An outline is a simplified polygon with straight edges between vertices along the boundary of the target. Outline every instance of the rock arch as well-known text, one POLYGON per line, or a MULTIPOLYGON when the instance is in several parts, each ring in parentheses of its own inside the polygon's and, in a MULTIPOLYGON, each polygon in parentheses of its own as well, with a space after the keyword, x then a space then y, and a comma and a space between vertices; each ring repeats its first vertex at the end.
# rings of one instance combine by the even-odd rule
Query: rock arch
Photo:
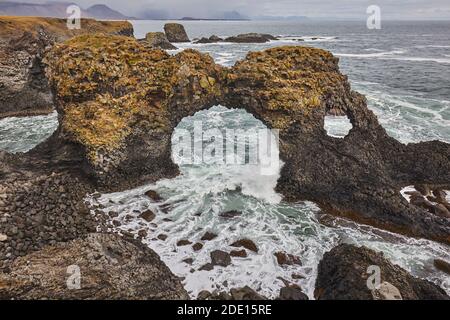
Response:
POLYGON ((428 184, 450 187, 450 145, 438 141, 405 145, 388 136, 366 104, 365 97, 352 90, 346 76, 340 73, 337 58, 327 51, 305 47, 283 47, 250 53, 230 69, 216 65, 211 57, 193 50, 186 50, 172 57, 163 51, 146 49, 133 39, 124 37, 95 35, 78 37, 56 46, 46 57, 47 73, 60 117, 60 126, 55 135, 36 149, 60 160, 77 158, 83 165, 84 170, 99 187, 106 190, 122 189, 177 174, 177 166, 173 164, 170 155, 170 138, 173 130, 182 118, 217 104, 242 107, 269 127, 280 130, 280 156, 285 163, 276 189, 289 201, 304 200, 314 201, 328 212, 404 234, 450 243, 450 220, 429 213, 408 203, 400 194, 400 187, 409 184, 428 184), (328 136, 323 128, 325 115, 331 109, 346 113, 354 127, 344 139, 334 139, 328 136))

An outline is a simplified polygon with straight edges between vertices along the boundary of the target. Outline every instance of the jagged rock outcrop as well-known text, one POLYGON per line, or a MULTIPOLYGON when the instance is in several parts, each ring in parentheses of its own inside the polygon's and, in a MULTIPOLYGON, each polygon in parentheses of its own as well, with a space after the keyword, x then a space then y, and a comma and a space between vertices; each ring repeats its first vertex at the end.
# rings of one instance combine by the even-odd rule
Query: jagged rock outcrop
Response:
POLYGON ((81 36, 59 45, 47 56, 48 66, 48 76, 55 89, 56 107, 61 116, 61 128, 52 139, 75 143, 85 157, 85 168, 98 182, 104 188, 110 188, 113 181, 124 183, 115 187, 121 188, 166 177, 174 176, 178 173, 178 169, 171 159, 171 137, 173 130, 182 118, 205 108, 217 104, 217 98, 221 95, 220 84, 224 75, 223 68, 214 64, 213 58, 192 50, 186 50, 172 57, 163 51, 147 49, 133 39, 124 37, 92 36, 81 36), (108 56, 103 52, 116 52, 108 56))
POLYGON ((182 24, 174 23, 168 23, 164 25, 164 29, 166 36, 169 41, 170 42, 174 43, 181 42, 190 42, 190 40, 182 24))
POLYGON ((209 38, 203 37, 195 41, 194 43, 199 44, 204 44, 221 42, 242 43, 264 43, 268 42, 272 40, 277 40, 279 39, 269 34, 253 33, 248 33, 244 34, 240 34, 235 36, 228 37, 224 39, 214 35, 210 36, 209 38))
POLYGON ((229 37, 224 40, 225 42, 242 43, 264 43, 268 42, 272 40, 277 40, 277 38, 269 34, 253 33, 249 33, 245 34, 241 34, 234 36, 229 37))
POLYGON ((342 244, 325 254, 319 265, 318 276, 316 281, 315 298, 321 300, 397 300, 401 299, 406 300, 449 300, 450 298, 443 290, 434 284, 428 281, 413 277, 406 271, 398 266, 392 264, 382 254, 364 247, 358 247, 347 244, 342 244), (368 267, 375 266, 380 268, 380 284, 378 287, 375 282, 368 278, 373 274, 373 270, 368 267))
POLYGON ((289 201, 308 200, 318 203, 324 211, 406 235, 450 243, 450 220, 408 203, 398 191, 406 185, 427 184, 443 187, 450 186, 450 145, 439 141, 405 145, 390 137, 379 124, 375 115, 367 107, 365 98, 352 90, 346 76, 340 73, 337 58, 327 51, 305 47, 282 47, 251 53, 232 68, 217 66, 209 56, 193 50, 186 50, 172 57, 162 51, 146 49, 133 39, 107 36, 82 36, 55 47, 48 56, 48 76, 54 92, 61 123, 58 132, 50 139, 53 150, 58 141, 75 149, 84 159, 84 171, 106 190, 121 189, 142 183, 176 175, 178 167, 172 162, 170 141, 173 130, 181 119, 203 109, 219 104, 233 108, 243 108, 268 126, 279 130, 281 159, 285 163, 276 189, 289 201), (324 128, 324 117, 331 109, 346 113, 354 127, 344 139, 329 137, 324 128), (103 52, 115 52, 107 56, 103 52))
POLYGON ((215 35, 213 35, 208 38, 204 37, 197 39, 194 43, 198 44, 202 44, 215 43, 223 41, 223 39, 215 35))
POLYGON ((152 48, 158 48, 166 50, 173 50, 177 49, 176 47, 169 42, 166 36, 163 32, 150 32, 148 33, 147 33, 145 38, 143 42, 144 45, 147 45, 152 48))
POLYGON ((97 300, 106 299, 122 299, 145 300, 153 299, 164 300, 189 299, 188 293, 184 289, 179 278, 172 274, 166 265, 161 261, 156 253, 147 247, 133 240, 128 240, 112 234, 91 234, 83 238, 68 242, 46 247, 41 250, 15 260, 8 273, 0 273, 0 299, 50 299, 54 300, 83 299, 97 300))
POLYGON ((52 99, 41 61, 46 51, 56 42, 63 41, 73 36, 88 33, 100 33, 117 34, 129 36, 133 36, 133 28, 129 22, 108 22, 83 19, 81 23, 82 28, 78 30, 68 30, 65 19, 26 17, 0 17, 0 118, 6 116, 43 114, 51 112, 54 108, 52 99))

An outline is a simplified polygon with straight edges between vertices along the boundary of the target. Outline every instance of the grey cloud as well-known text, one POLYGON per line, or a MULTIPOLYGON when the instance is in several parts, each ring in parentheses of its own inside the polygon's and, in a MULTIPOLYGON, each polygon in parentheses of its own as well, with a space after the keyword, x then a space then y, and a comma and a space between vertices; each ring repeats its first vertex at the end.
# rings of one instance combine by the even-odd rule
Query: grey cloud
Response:
MULTIPOLYGON (((327 0, 320 1, 316 0, 200 0, 93 0, 71 0, 86 8, 95 3, 103 3, 128 15, 139 16, 141 12, 156 10, 167 13, 167 15, 175 18, 184 16, 203 17, 209 17, 219 12, 236 10, 241 13, 250 16, 270 15, 277 16, 284 16, 299 15, 313 17, 366 18, 366 8, 370 5, 379 5, 383 18, 398 19, 450 19, 450 1, 446 0, 327 0)), ((24 0, 24 2, 35 2, 40 3, 49 1, 35 0, 24 0)))

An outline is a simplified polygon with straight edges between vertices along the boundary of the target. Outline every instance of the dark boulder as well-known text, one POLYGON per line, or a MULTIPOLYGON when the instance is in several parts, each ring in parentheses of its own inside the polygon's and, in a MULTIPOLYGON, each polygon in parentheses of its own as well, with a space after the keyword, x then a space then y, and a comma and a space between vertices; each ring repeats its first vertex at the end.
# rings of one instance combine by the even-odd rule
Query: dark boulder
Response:
POLYGON ((84 238, 46 247, 41 250, 15 260, 11 266, 9 274, 0 273, 0 299, 91 299, 134 299, 138 300, 159 299, 190 299, 180 281, 160 259, 155 252, 134 240, 125 239, 117 235, 107 234, 91 234, 84 238), (79 270, 79 287, 77 280, 79 270))
POLYGON ((177 243, 177 246, 182 247, 180 246, 185 246, 190 245, 193 243, 188 240, 184 239, 182 239, 181 241, 180 239, 177 243))
POLYGON ((155 191, 154 190, 150 190, 146 192, 145 191, 145 195, 151 199, 152 200, 156 202, 159 202, 163 200, 159 194, 155 191))
POLYGON ((394 265, 385 258, 382 253, 378 253, 365 247, 358 247, 347 244, 341 244, 325 254, 319 265, 315 291, 315 298, 321 300, 368 300, 391 299, 416 300, 446 300, 450 299, 442 289, 431 282, 414 277, 406 271, 398 266, 394 265), (373 268, 373 266, 380 268, 380 280, 379 287, 369 278, 374 272, 369 267, 373 268))
POLYGON ((435 259, 434 262, 434 266, 439 270, 446 273, 446 274, 450 275, 450 263, 446 261, 439 259, 435 259))
POLYGON ((259 294, 254 290, 247 286, 241 288, 234 288, 229 291, 231 292, 217 292, 201 291, 198 295, 197 300, 214 300, 231 301, 235 300, 242 301, 258 301, 267 300, 267 298, 259 294))
POLYGON ((156 216, 154 212, 150 210, 145 210, 147 211, 142 212, 140 216, 143 219, 148 222, 150 222, 154 220, 156 216))
POLYGON ((275 252, 274 255, 276 257, 277 261, 280 266, 287 265, 302 265, 302 263, 299 257, 291 254, 288 254, 284 252, 275 252))
POLYGON ((168 23, 164 25, 164 30, 167 38, 169 42, 175 43, 180 42, 190 42, 189 38, 185 30, 183 25, 176 23, 168 23))
POLYGON ((232 211, 228 211, 220 213, 219 216, 226 219, 231 219, 242 215, 242 212, 234 210, 230 210, 232 211))
POLYGON ((272 40, 277 40, 277 38, 269 34, 252 33, 249 33, 245 34, 240 34, 236 36, 229 37, 224 40, 225 42, 242 43, 263 43, 268 42, 272 40))
POLYGON ((248 255, 246 251, 247 250, 241 249, 243 250, 233 250, 230 252, 230 256, 233 257, 246 258, 248 255))
POLYGON ((201 240, 204 241, 210 241, 218 237, 217 236, 217 235, 211 232, 207 232, 202 236, 201 240))
POLYGON ((194 43, 198 44, 202 44, 215 43, 223 41, 223 39, 217 36, 213 35, 208 38, 204 37, 203 37, 195 41, 194 43))
POLYGON ((147 33, 145 38, 144 41, 152 48, 158 48, 166 50, 174 50, 178 48, 176 47, 169 42, 164 32, 150 32, 148 33, 147 33))
POLYGON ((308 296, 297 286, 288 286, 280 289, 280 293, 278 299, 279 300, 297 300, 295 301, 304 300, 309 300, 308 296))
POLYGON ((258 248, 255 243, 251 240, 247 239, 241 239, 231 244, 232 247, 243 247, 247 249, 256 253, 258 253, 258 248))
POLYGON ((226 252, 220 250, 216 250, 210 253, 211 259, 211 264, 220 266, 225 267, 229 266, 231 264, 231 260, 230 255, 226 252))

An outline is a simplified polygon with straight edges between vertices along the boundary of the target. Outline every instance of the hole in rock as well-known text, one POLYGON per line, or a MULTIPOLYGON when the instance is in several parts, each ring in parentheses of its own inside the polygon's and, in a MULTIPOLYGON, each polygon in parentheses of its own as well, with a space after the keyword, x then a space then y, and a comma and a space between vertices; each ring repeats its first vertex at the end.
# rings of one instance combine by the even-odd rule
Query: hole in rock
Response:
POLYGON ((349 118, 345 115, 344 116, 338 115, 328 115, 326 116, 325 117, 324 124, 324 128, 329 136, 337 138, 343 138, 348 135, 348 134, 353 127, 351 123, 349 118))
POLYGON ((182 119, 174 131, 172 138, 172 157, 174 162, 178 164, 183 175, 187 177, 201 176, 205 186, 197 185, 192 187, 205 188, 214 193, 226 190, 239 190, 245 195, 252 196, 271 203, 279 202, 282 198, 274 192, 282 164, 280 159, 276 132, 269 129, 252 115, 242 109, 228 109, 222 106, 215 106, 209 109, 198 112, 193 116, 182 119))
MULTIPOLYGON (((263 176, 258 174, 258 166, 232 165, 218 161, 204 162, 182 161, 180 137, 175 130, 172 141, 172 155, 182 174, 174 178, 161 180, 154 184, 119 193, 114 193, 90 200, 102 205, 102 212, 117 213, 115 228, 141 237, 143 242, 155 251, 176 275, 184 278, 183 284, 192 298, 196 298, 202 290, 221 291, 247 286, 270 298, 277 298, 281 288, 285 286, 281 278, 299 286, 312 299, 314 295, 315 284, 319 262, 325 253, 342 241, 366 246, 377 251, 384 251, 391 261, 409 270, 415 276, 431 279, 442 285, 445 290, 450 291, 444 274, 437 274, 430 270, 430 261, 436 258, 447 259, 447 249, 440 245, 430 242, 421 242, 398 235, 395 241, 401 241, 401 247, 391 239, 393 234, 355 223, 346 224, 339 228, 319 223, 317 218, 320 208, 310 202, 298 203, 279 202, 278 195, 273 191, 279 175, 263 176), (212 260, 211 253, 217 250, 228 253, 245 250, 245 256, 231 256, 231 265, 204 269, 212 260), (279 265, 277 256, 280 252, 297 257, 302 265, 279 265), (257 252, 242 247, 236 248, 232 244, 245 239, 250 240, 258 248, 257 252), (164 202, 155 202, 144 194, 150 189, 159 193, 164 202), (141 214, 149 209, 154 214, 151 222, 146 221, 141 214), (208 240, 204 239, 207 233, 215 234, 208 240)), ((183 119, 176 129, 186 129, 191 137, 191 148, 198 141, 203 147, 211 144, 202 137, 194 138, 195 122, 201 122, 203 134, 209 129, 217 129, 221 132, 226 129, 266 128, 264 124, 242 109, 231 110, 218 106, 183 119)))

